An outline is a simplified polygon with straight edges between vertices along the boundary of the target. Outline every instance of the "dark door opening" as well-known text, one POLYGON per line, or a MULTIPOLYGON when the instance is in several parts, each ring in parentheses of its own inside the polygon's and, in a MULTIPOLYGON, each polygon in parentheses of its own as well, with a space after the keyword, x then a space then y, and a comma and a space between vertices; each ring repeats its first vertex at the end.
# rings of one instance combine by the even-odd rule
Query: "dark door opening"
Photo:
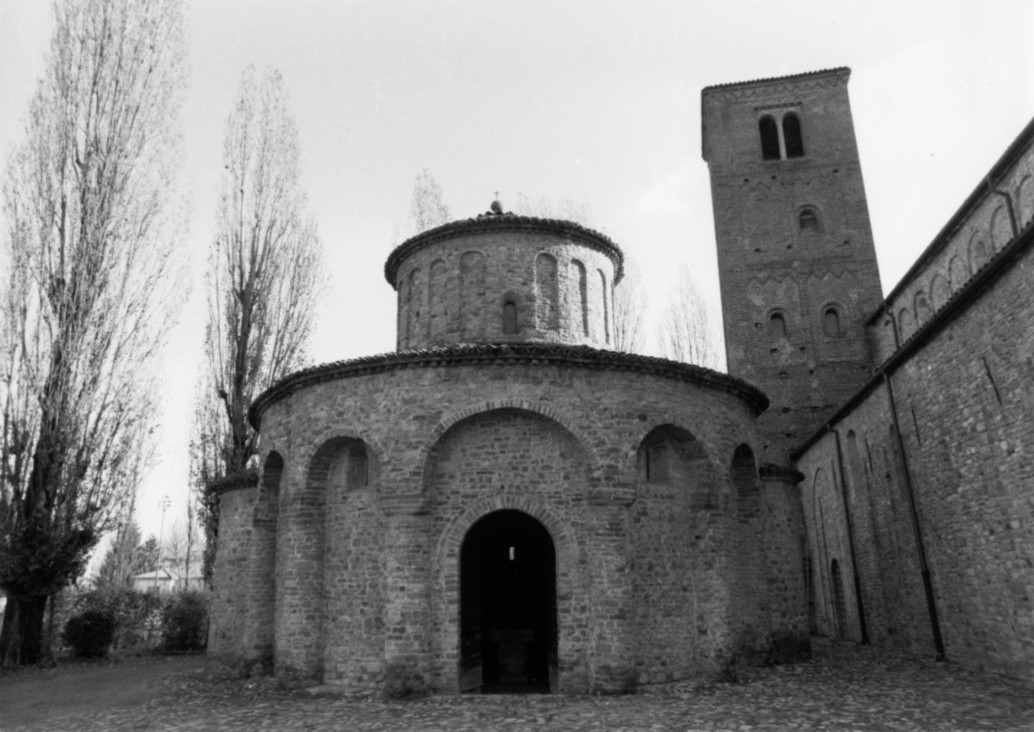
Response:
POLYGON ((557 667, 556 571, 555 549, 550 534, 540 522, 517 510, 500 510, 484 517, 474 524, 465 536, 460 556, 460 690, 490 693, 533 693, 550 691, 557 667))

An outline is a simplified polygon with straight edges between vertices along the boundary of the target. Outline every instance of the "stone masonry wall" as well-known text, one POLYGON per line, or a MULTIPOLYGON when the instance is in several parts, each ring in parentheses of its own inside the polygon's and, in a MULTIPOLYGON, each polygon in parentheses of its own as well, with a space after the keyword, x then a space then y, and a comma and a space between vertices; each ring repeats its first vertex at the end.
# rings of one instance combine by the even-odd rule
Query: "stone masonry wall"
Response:
POLYGON ((456 689, 458 641, 458 552, 467 528, 482 516, 501 507, 514 507, 538 518, 553 536, 557 552, 560 667, 554 688, 571 691, 627 688, 627 684, 712 671, 730 652, 738 621, 729 570, 737 562, 726 536, 737 530, 729 471, 735 447, 753 442, 753 411, 741 398, 716 388, 645 373, 560 364, 505 363, 411 367, 310 384, 269 404, 262 413, 263 446, 283 458, 276 595, 276 664, 281 673, 298 673, 363 688, 377 688, 388 664, 440 689, 456 689), (648 432, 672 424, 694 437, 706 466, 686 489, 645 485, 636 456, 648 432), (347 488, 349 468, 334 468, 344 451, 351 456, 360 445, 368 456, 368 484, 356 490, 347 488), (681 508, 691 487, 712 497, 710 508, 681 508), (669 546, 684 558, 673 565, 664 552, 669 546), (335 486, 335 470, 344 472, 344 489, 335 486), (670 539, 654 539, 662 524, 670 539), (657 606, 646 599, 671 594, 657 606), (678 598, 696 600, 680 610, 678 598))
MULTIPOLYGON (((904 447, 904 461, 897 449, 887 386, 879 384, 860 404, 839 418, 836 425, 847 443, 855 441, 858 461, 845 451, 860 578, 872 639, 926 653, 933 653, 929 619, 922 589, 915 534, 909 514, 906 469, 914 490, 920 534, 928 560, 946 653, 950 660, 1028 679, 1034 678, 1034 500, 1030 454, 1034 447, 1034 424, 1030 417, 1034 400, 1034 348, 1032 284, 1034 280, 1033 231, 1030 227, 1000 253, 990 277, 936 328, 928 328, 912 354, 894 368, 889 377, 904 447)), ((831 480, 816 489, 805 488, 805 511, 810 511, 812 556, 820 554, 821 536, 842 555, 847 551, 842 508, 816 516, 810 505, 832 506, 839 503, 831 480)), ((831 434, 811 444, 798 465, 808 475, 830 470, 837 460, 831 434)), ((820 617, 820 628, 830 633, 829 623, 820 617)))
POLYGON ((442 240, 416 249, 400 259, 393 282, 398 292, 398 350, 407 350, 464 343, 540 341, 610 347, 613 336, 613 291, 616 273, 613 260, 602 252, 574 241, 562 232, 543 227, 533 231, 499 229, 468 232, 461 230, 442 240), (516 308, 515 332, 504 332, 504 306, 508 301, 516 308))
POLYGON ((212 656, 248 656, 245 647, 246 620, 248 615, 248 589, 249 559, 257 491, 253 486, 224 491, 220 497, 219 532, 213 578, 214 595, 212 599, 212 615, 209 628, 208 651, 212 656))
POLYGON ((908 273, 889 296, 879 315, 869 326, 876 362, 886 360, 957 293, 1015 234, 1012 228, 1014 216, 1018 231, 1034 220, 1034 127, 1028 127, 987 178, 981 181, 975 193, 932 243, 921 266, 908 273))
POLYGON ((706 88, 702 95, 703 154, 709 166, 718 255, 724 327, 729 372, 761 387, 772 400, 772 407, 758 420, 762 441, 760 461, 786 465, 790 451, 868 379, 870 363, 864 322, 881 302, 879 276, 847 89, 848 69, 706 88), (782 121, 793 115, 800 120, 803 154, 765 159, 758 126, 763 116, 782 121))

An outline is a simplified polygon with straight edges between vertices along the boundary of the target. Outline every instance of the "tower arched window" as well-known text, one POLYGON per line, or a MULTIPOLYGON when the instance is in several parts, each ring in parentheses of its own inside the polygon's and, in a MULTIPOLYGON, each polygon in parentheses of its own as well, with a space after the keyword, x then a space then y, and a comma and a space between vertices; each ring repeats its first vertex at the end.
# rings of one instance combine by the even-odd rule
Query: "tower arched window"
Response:
POLYGON ((504 300, 502 311, 502 330, 503 334, 510 335, 517 334, 517 303, 511 298, 504 300))
POLYGON ((840 315, 836 307, 830 306, 823 311, 823 331, 828 336, 833 336, 837 335, 841 332, 840 315))
POLYGON ((787 159, 788 158, 804 157, 804 149, 800 121, 796 113, 790 112, 785 115, 783 119, 783 133, 787 159))
POLYGON ((805 207, 798 213, 798 219, 799 231, 802 233, 819 233, 821 229, 820 219, 816 210, 811 207, 805 207))
POLYGON ((780 312, 775 312, 770 315, 768 326, 768 335, 773 340, 785 339, 788 335, 786 321, 784 314, 780 312))
POLYGON ((776 160, 781 159, 779 138, 777 126, 775 120, 770 116, 765 115, 759 121, 759 129, 762 151, 762 156, 764 160, 776 160))

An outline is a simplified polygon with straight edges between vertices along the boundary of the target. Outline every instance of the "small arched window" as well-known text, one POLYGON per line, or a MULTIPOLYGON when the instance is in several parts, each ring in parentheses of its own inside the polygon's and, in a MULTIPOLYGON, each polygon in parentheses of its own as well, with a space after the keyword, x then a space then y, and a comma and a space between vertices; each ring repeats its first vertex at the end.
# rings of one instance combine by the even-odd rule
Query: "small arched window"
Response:
POLYGON ((783 131, 786 154, 786 158, 795 158, 804 156, 804 149, 801 131, 800 121, 797 115, 791 112, 786 114, 783 119, 783 131))
POLYGON ((800 211, 798 219, 800 233, 819 233, 821 228, 818 213, 814 208, 806 207, 800 211))
POLYGON ((763 160, 777 160, 781 158, 777 126, 775 120, 770 116, 765 115, 759 121, 759 129, 762 151, 763 160))
POLYGON ((783 339, 787 338, 787 330, 785 316, 779 312, 771 313, 768 326, 768 334, 770 338, 774 340, 783 339))
POLYGON ((516 302, 512 299, 508 299, 503 302, 502 317, 502 333, 508 335, 517 334, 517 307, 516 302))
POLYGON ((823 331, 828 336, 834 336, 839 334, 841 328, 839 312, 835 307, 831 306, 826 308, 823 314, 823 331))

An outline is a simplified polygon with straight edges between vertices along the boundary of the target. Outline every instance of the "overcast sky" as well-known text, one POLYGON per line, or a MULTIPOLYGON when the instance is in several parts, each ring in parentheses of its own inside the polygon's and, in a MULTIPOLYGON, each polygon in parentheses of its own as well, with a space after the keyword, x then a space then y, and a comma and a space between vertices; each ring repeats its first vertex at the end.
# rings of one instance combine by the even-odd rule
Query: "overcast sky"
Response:
MULTIPOLYGON (((589 208, 592 227, 605 232, 640 263, 654 298, 651 316, 681 263, 691 264, 700 290, 718 309, 716 261, 707 168, 700 155, 700 91, 704 86, 849 65, 850 94, 884 289, 888 292, 1034 113, 1034 4, 1027 0, 896 2, 644 2, 422 1, 194 0, 187 13, 191 84, 182 117, 185 148, 183 178, 193 206, 186 237, 195 287, 168 350, 162 459, 140 489, 140 518, 145 532, 158 532, 160 495, 173 497, 167 526, 185 512, 189 415, 202 342, 204 262, 212 233, 224 126, 245 65, 281 70, 300 132, 305 187, 323 239, 330 282, 312 347, 314 361, 322 362, 393 350, 395 295, 383 277, 383 262, 407 224, 411 186, 422 167, 432 170, 455 219, 485 212, 496 190, 507 207, 522 193, 532 198, 570 199, 589 208)), ((19 138, 51 30, 49 4, 38 0, 0 0, 0 165, 19 138)))

